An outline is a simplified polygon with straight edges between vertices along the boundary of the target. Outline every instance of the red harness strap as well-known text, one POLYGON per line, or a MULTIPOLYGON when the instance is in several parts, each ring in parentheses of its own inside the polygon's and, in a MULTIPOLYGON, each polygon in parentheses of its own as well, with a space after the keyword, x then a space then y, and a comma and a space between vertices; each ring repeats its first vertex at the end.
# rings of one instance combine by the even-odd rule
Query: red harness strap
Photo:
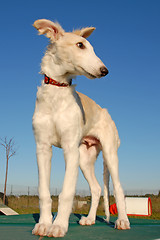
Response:
POLYGON ((60 87, 67 87, 71 85, 72 84, 72 80, 70 83, 60 83, 53 79, 52 79, 49 77, 45 75, 44 76, 44 80, 45 84, 49 84, 54 85, 60 87))

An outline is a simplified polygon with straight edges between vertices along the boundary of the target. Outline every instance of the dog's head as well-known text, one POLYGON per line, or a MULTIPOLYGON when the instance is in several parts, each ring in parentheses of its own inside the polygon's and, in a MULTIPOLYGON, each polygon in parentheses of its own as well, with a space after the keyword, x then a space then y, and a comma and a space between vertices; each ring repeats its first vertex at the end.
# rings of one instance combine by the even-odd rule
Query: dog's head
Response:
POLYGON ((50 40, 51 44, 50 44, 42 62, 42 71, 44 70, 44 73, 46 73, 44 69, 48 68, 53 68, 54 71, 58 71, 63 75, 73 76, 80 75, 84 75, 88 78, 93 79, 102 77, 108 74, 108 70, 102 62, 96 55, 90 43, 86 39, 95 29, 94 27, 90 27, 79 29, 81 30, 76 30, 72 32, 65 32, 59 24, 45 19, 41 19, 34 22, 33 26, 39 31, 39 34, 45 34, 50 40), (56 69, 54 68, 56 63, 56 69), (47 62, 47 67, 46 65, 47 62))

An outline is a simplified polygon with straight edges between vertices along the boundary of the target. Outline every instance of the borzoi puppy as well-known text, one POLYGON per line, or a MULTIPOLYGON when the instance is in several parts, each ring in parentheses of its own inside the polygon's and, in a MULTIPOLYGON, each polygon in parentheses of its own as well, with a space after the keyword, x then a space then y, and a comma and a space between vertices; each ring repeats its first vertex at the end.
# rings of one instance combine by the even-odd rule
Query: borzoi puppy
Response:
POLYGON ((40 217, 39 222, 33 230, 33 234, 42 236, 57 237, 62 237, 66 234, 73 201, 78 173, 79 165, 89 184, 92 196, 92 202, 90 211, 88 217, 83 217, 80 221, 80 225, 90 225, 95 223, 96 212, 101 192, 101 189, 95 177, 94 170, 94 163, 100 151, 102 150, 104 161, 104 196, 106 219, 109 222, 109 208, 108 191, 109 171, 112 178, 118 212, 118 218, 114 226, 119 229, 129 229, 129 223, 125 208, 124 194, 119 180, 117 151, 120 143, 118 133, 115 125, 106 109, 103 109, 92 100, 81 93, 76 92, 71 80, 75 75, 84 75, 89 79, 99 78, 107 75, 108 71, 104 64, 95 54, 92 46, 86 39, 92 33, 95 28, 89 27, 71 32, 65 32, 59 24, 43 19, 35 21, 34 26, 41 34, 45 34, 50 39, 50 43, 42 60, 41 71, 44 76, 44 80, 41 87, 38 88, 35 110, 33 117, 33 126, 37 149, 37 157, 39 177, 39 187, 40 217), (59 198, 59 203, 57 216, 52 224, 50 188, 50 176, 52 152, 52 145, 63 149, 66 167, 63 188, 59 198))

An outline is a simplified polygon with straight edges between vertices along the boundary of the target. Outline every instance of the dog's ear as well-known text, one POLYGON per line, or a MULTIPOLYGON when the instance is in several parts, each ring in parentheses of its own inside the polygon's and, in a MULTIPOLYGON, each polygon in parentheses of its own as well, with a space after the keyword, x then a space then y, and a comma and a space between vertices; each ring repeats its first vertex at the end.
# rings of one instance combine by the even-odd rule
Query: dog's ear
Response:
POLYGON ((75 35, 80 35, 81 37, 88 38, 95 29, 94 27, 86 27, 88 28, 83 28, 80 30, 75 30, 73 33, 77 34, 75 35))
POLYGON ((58 23, 55 23, 49 20, 43 19, 38 19, 40 20, 36 20, 33 25, 39 32, 40 36, 42 34, 46 34, 46 37, 51 38, 49 39, 53 42, 57 40, 62 36, 63 36, 65 31, 62 28, 58 23))

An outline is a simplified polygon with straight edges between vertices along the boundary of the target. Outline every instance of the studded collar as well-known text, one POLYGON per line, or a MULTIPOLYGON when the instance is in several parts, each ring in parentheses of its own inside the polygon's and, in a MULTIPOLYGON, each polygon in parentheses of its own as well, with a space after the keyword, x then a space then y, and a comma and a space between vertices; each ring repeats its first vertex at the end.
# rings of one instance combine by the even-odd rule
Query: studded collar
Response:
POLYGON ((44 76, 44 82, 45 84, 49 84, 54 85, 60 87, 66 87, 71 86, 72 82, 72 81, 71 79, 70 83, 60 83, 53 79, 45 75, 44 76))

